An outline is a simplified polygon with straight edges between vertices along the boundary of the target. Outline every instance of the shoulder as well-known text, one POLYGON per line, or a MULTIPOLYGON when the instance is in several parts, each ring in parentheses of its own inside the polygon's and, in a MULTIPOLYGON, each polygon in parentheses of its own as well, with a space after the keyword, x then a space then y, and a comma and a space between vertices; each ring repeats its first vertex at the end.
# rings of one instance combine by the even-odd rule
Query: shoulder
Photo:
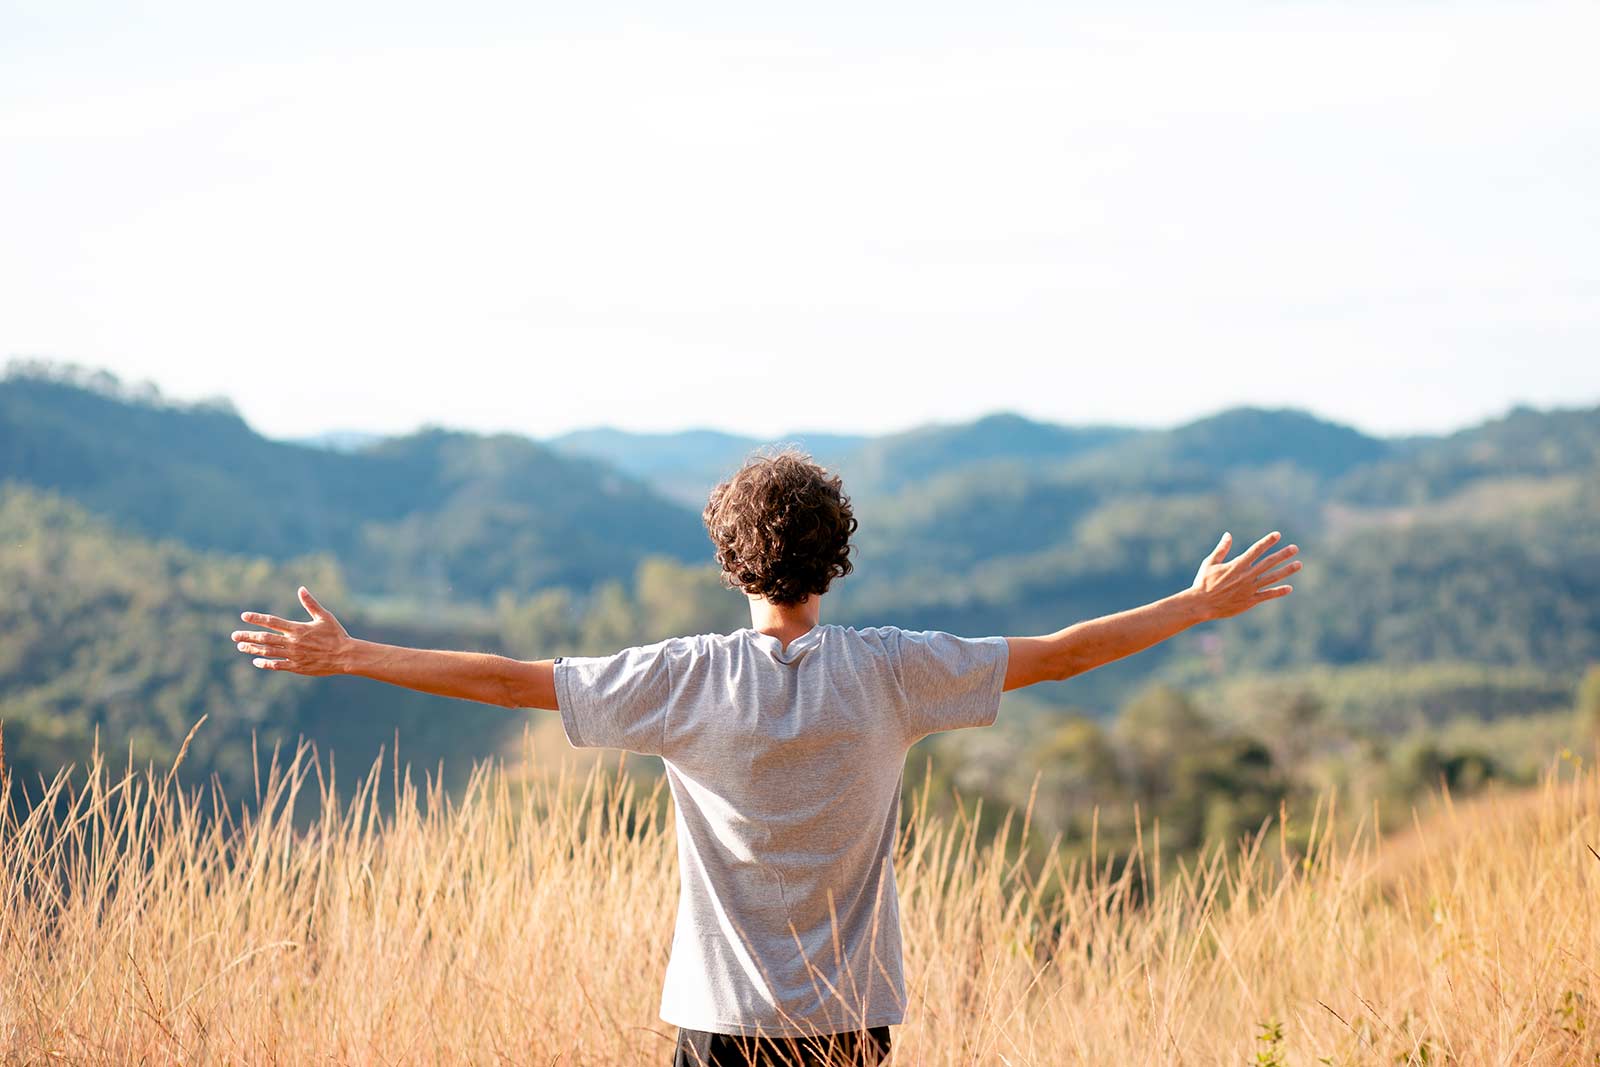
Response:
POLYGON ((943 630, 913 630, 891 625, 867 627, 829 627, 839 634, 841 640, 861 648, 866 648, 892 656, 930 651, 937 652, 948 648, 990 644, 1003 638, 966 638, 943 630))
POLYGON ((1008 646, 1006 639, 998 636, 966 637, 942 630, 907 630, 896 627, 876 627, 874 640, 880 641, 885 653, 898 662, 921 663, 931 661, 938 661, 964 667, 1007 654, 1008 646))
POLYGON ((653 659, 669 664, 674 669, 686 668, 693 665, 712 662, 722 659, 739 644, 738 634, 703 633, 670 637, 638 648, 638 651, 653 659))
POLYGON ((742 648, 747 644, 745 631, 736 631, 728 633, 705 633, 672 637, 641 647, 653 657, 669 663, 676 669, 722 662, 739 655, 742 648))
POLYGON ((829 626, 826 643, 833 645, 834 654, 860 665, 874 663, 892 671, 897 678, 906 632, 895 626, 877 626, 861 627, 829 626))
POLYGON ((898 655, 912 647, 928 645, 945 638, 954 638, 950 634, 934 630, 913 630, 891 625, 881 625, 856 629, 852 628, 848 631, 858 643, 870 646, 892 655, 898 655))
POLYGON ((637 669, 653 665, 665 665, 670 662, 691 659, 702 649, 701 636, 667 638, 646 644, 633 645, 608 653, 596 655, 555 656, 554 665, 558 672, 583 668, 592 670, 608 667, 615 669, 627 667, 637 669))
POLYGON ((737 630, 725 633, 704 633, 673 638, 665 643, 671 646, 669 650, 673 653, 691 657, 710 656, 735 650, 745 644, 747 631, 737 630))
POLYGON ((845 627, 836 625, 829 628, 840 633, 845 639, 859 642, 875 644, 892 644, 905 632, 899 626, 881 625, 865 627, 845 627))
POLYGON ((886 626, 853 627, 835 624, 824 624, 825 640, 836 647, 859 653, 877 653, 892 654, 898 646, 902 632, 898 627, 886 626))

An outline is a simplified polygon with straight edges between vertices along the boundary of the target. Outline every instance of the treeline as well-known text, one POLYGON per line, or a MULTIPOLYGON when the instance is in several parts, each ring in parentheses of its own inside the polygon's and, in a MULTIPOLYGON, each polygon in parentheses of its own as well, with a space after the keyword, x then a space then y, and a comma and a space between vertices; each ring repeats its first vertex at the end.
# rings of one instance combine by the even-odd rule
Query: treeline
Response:
POLYGON ((1306 833, 1313 810, 1332 796, 1349 819, 1376 819, 1384 829, 1408 823, 1414 806, 1444 789, 1458 799, 1495 784, 1527 786, 1558 761, 1580 766, 1600 756, 1600 667, 1594 667, 1574 691, 1566 688, 1553 706, 1522 709, 1513 704, 1499 707, 1500 718, 1483 719, 1467 714, 1392 732, 1339 719, 1316 680, 1271 685, 1222 698, 1156 682, 1136 694, 1110 720, 1014 701, 995 728, 936 735, 914 750, 908 768, 908 789, 931 787, 935 804, 975 807, 991 831, 1005 818, 1027 816, 1033 832, 1046 841, 1059 834, 1069 856, 1128 854, 1143 831, 1145 849, 1170 856, 1187 854, 1206 841, 1234 840, 1259 832, 1267 819, 1287 815, 1289 836, 1306 833))
POLYGON ((307 557, 286 565, 198 552, 172 541, 155 542, 127 535, 61 497, 16 486, 0 488, 0 657, 0 719, 5 720, 8 763, 18 784, 52 774, 65 762, 82 762, 97 734, 112 753, 131 748, 137 763, 169 761, 196 718, 209 712, 216 727, 196 738, 194 759, 235 782, 248 772, 248 732, 260 728, 269 741, 297 723, 294 693, 279 680, 256 678, 224 640, 241 604, 280 597, 291 577, 341 593, 337 570, 327 558, 307 557))

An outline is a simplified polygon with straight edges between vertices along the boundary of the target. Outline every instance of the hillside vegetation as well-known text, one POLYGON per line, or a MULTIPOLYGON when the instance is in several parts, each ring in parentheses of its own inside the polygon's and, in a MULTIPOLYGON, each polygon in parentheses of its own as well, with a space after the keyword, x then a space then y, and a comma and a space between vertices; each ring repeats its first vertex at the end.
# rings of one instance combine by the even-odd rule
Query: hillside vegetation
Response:
MULTIPOLYGON (((363 764, 395 737, 424 765, 443 761, 451 785, 463 782, 473 760, 493 753, 520 734, 524 717, 497 707, 454 701, 355 678, 307 679, 258 671, 227 639, 245 605, 273 605, 303 582, 341 606, 348 594, 341 566, 326 554, 281 561, 198 551, 172 540, 152 541, 130 535, 55 494, 12 486, 0 489, 0 585, 9 595, 0 598, 0 725, 4 725, 14 786, 34 794, 64 764, 86 760, 96 735, 110 748, 134 751, 138 763, 170 761, 196 718, 209 713, 211 727, 195 740, 189 765, 218 775, 231 792, 245 791, 253 784, 252 747, 307 739, 363 764)), ((704 572, 656 557, 642 562, 626 590, 619 582, 603 587, 580 617, 563 591, 467 613, 395 614, 377 604, 340 614, 354 631, 370 638, 415 646, 550 655, 640 643, 639 618, 685 627, 691 619, 716 618, 731 628, 736 603, 704 572)))

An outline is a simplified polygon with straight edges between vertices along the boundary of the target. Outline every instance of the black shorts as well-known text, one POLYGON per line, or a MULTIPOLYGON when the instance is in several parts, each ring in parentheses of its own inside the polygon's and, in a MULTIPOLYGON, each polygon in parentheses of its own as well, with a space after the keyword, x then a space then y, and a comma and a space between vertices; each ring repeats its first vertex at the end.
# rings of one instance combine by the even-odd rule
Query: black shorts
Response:
POLYGON ((745 1037, 679 1028, 673 1067, 871 1067, 882 1062, 890 1050, 890 1029, 885 1025, 862 1030, 800 1038, 745 1037))

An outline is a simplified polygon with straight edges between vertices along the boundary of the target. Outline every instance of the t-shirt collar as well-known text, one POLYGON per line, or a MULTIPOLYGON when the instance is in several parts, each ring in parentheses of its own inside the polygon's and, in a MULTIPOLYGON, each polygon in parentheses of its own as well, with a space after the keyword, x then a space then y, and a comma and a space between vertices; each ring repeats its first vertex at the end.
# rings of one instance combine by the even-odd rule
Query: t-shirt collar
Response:
POLYGON ((785 649, 777 637, 747 628, 752 640, 759 646, 780 662, 789 663, 794 662, 821 639, 824 628, 823 624, 818 624, 803 634, 792 640, 785 649))

